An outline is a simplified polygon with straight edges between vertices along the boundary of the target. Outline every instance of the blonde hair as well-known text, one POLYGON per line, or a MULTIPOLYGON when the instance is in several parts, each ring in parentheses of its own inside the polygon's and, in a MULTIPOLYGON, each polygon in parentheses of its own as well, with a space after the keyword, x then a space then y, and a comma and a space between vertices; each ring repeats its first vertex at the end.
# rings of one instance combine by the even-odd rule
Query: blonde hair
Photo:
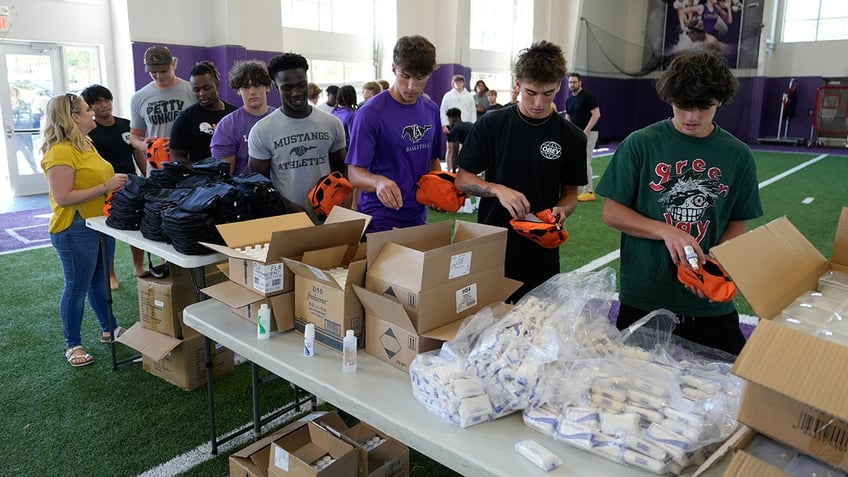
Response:
POLYGON ((82 109, 85 102, 79 95, 69 93, 52 97, 48 102, 45 109, 44 119, 45 123, 41 131, 42 137, 41 153, 46 154, 49 149, 61 142, 68 140, 77 150, 86 151, 93 147, 89 139, 79 129, 73 119, 71 113, 83 113, 82 109))

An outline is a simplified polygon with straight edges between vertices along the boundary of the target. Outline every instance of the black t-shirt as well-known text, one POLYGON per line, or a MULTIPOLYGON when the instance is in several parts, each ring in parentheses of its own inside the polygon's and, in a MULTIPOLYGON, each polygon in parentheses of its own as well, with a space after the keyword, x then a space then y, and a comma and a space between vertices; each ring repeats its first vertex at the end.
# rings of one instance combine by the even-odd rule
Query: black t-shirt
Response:
POLYGON ((462 121, 452 127, 447 135, 447 142, 458 142, 463 145, 474 123, 462 121))
POLYGON ((189 161, 193 163, 211 157, 210 145, 214 129, 223 117, 238 109, 224 101, 224 110, 212 111, 203 108, 199 103, 191 106, 182 111, 173 123, 170 135, 170 147, 187 151, 189 161))
MULTIPOLYGON (((599 106, 595 97, 586 89, 582 89, 580 93, 576 96, 572 95, 567 98, 566 103, 566 112, 570 117, 571 121, 582 130, 588 123, 591 118, 591 111, 599 106)), ((597 123, 593 126, 592 130, 597 130, 597 123)))
POLYGON ((135 161, 133 154, 133 147, 130 142, 130 123, 128 119, 115 117, 115 123, 111 126, 105 126, 97 123, 97 127, 88 134, 95 148, 104 159, 113 165, 115 173, 136 174, 135 161))
MULTIPOLYGON (((476 175, 485 171, 485 180, 504 185, 523 193, 530 203, 531 210, 536 211, 554 206, 561 197, 564 186, 580 186, 586 184, 586 136, 574 125, 554 112, 542 121, 521 116, 517 107, 511 105, 483 115, 474 125, 457 157, 457 166, 476 175)), ((559 272, 559 250, 544 248, 512 231, 509 223, 511 216, 495 197, 481 198, 477 222, 508 228, 505 271, 509 277, 524 281, 530 288, 559 272)))

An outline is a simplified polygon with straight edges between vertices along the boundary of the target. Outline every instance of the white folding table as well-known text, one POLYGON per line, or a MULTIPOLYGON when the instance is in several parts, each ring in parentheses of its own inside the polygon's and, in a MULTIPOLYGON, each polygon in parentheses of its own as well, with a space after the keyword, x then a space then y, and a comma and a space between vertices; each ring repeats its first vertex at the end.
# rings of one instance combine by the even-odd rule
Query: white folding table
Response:
MULTIPOLYGON (((655 475, 640 469, 622 465, 554 440, 526 426, 519 414, 461 429, 430 413, 413 398, 409 375, 360 350, 358 354, 358 370, 354 373, 342 373, 341 353, 323 346, 316 346, 316 356, 303 357, 303 336, 294 332, 272 333, 271 340, 257 341, 255 325, 235 316, 227 306, 215 300, 207 300, 188 306, 184 311, 184 323, 218 343, 312 394, 317 396, 446 466, 466 476, 501 476, 505 477, 554 476, 605 476, 628 477, 655 475), (514 444, 526 439, 533 439, 562 457, 564 464, 546 474, 514 451, 514 444)), ((720 476, 728 463, 724 462, 706 472, 705 476, 720 476)), ((211 362, 208 362, 207 372, 211 383, 211 362)))

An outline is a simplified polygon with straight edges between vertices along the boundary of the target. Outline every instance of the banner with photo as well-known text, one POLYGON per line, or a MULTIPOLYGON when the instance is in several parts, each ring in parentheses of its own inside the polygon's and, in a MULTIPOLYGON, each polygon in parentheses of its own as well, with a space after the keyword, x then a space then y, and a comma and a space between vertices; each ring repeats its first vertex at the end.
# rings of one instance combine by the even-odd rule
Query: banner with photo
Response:
MULTIPOLYGON (((756 68, 758 59, 763 12, 763 0, 651 0, 649 9, 658 14, 663 8, 665 21, 663 48, 663 61, 664 67, 674 57, 685 52, 702 49, 712 51, 726 58, 731 68, 756 68)), ((648 18, 658 18, 660 15, 649 15, 648 18)))

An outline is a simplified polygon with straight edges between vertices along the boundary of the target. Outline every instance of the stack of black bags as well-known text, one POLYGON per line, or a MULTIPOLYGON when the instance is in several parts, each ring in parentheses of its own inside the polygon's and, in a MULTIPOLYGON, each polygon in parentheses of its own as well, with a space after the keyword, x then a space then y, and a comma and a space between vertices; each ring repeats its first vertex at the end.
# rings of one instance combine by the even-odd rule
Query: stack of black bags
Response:
POLYGON ((151 170, 149 179, 132 175, 125 187, 112 195, 107 225, 124 230, 139 230, 146 239, 171 243, 178 252, 188 255, 200 255, 210 253, 209 249, 197 242, 225 244, 215 225, 283 214, 288 212, 280 195, 269 180, 260 174, 253 173, 233 178, 229 176, 229 162, 209 158, 194 164, 190 167, 174 162, 166 162, 161 169, 151 170))

